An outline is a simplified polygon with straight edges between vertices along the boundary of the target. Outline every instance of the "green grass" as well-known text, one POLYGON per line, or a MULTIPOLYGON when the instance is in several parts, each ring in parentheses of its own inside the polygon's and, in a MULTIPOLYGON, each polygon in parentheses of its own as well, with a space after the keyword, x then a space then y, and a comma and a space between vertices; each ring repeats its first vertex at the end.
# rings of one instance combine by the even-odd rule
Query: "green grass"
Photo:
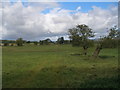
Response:
POLYGON ((104 87, 108 88, 117 88, 118 86, 117 78, 118 74, 118 69, 117 71, 118 65, 118 54, 117 49, 103 49, 100 53, 100 57, 95 60, 91 56, 95 48, 92 48, 88 49, 88 55, 86 56, 80 55, 73 55, 76 54, 81 54, 83 50, 82 49, 81 47, 73 47, 70 45, 50 45, 38 46, 26 45, 28 46, 16 47, 9 46, 7 47, 3 47, 3 54, 2 52, 3 60, 3 88, 88 88, 100 88, 104 87))

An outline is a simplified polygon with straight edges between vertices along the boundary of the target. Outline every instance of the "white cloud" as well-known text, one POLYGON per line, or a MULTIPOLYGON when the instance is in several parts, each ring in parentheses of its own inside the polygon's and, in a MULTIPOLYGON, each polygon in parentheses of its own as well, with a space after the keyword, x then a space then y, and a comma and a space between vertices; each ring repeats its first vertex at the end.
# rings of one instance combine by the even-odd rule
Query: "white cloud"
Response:
POLYGON ((67 35, 68 29, 73 27, 78 24, 86 24, 90 26, 97 34, 98 35, 104 35, 106 31, 106 28, 110 27, 115 24, 117 24, 117 20, 118 18, 117 14, 118 12, 117 7, 112 7, 108 10, 107 8, 107 10, 99 8, 100 7, 93 6, 93 10, 92 10, 87 13, 83 13, 78 11, 82 9, 79 7, 74 11, 60 8, 58 4, 56 3, 28 3, 30 4, 26 7, 25 7, 19 2, 12 5, 6 4, 6 6, 4 6, 4 11, 3 15, 4 19, 3 33, 3 39, 15 39, 19 37, 23 37, 24 39, 33 40, 38 40, 42 38, 49 37, 54 40, 55 39, 60 36, 64 36, 67 35), (53 8, 48 14, 40 13, 47 8, 53 8), (47 5, 49 7, 44 7, 47 5), (70 14, 73 12, 74 12, 74 14, 70 14))
POLYGON ((81 9, 80 5, 76 10, 77 11, 81 10, 81 9))
MULTIPOLYGON (((2 32, 2 3, 0 1, 0 32, 2 32)), ((2 39, 2 33, 0 33, 0 39, 2 39)))

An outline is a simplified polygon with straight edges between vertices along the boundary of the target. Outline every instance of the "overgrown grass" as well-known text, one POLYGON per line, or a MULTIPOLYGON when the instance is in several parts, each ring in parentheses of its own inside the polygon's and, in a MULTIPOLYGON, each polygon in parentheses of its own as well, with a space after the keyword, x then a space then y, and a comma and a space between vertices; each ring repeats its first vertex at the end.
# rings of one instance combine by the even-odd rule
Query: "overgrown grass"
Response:
POLYGON ((16 47, 9 46, 7 47, 3 47, 3 88, 63 88, 84 88, 89 87, 87 88, 102 87, 117 88, 118 82, 117 83, 118 73, 118 56, 117 49, 103 49, 100 53, 100 57, 96 58, 98 59, 93 59, 91 56, 94 50, 94 48, 89 48, 88 51, 88 55, 86 56, 81 55, 82 51, 83 51, 81 47, 73 47, 70 45, 46 45, 42 46, 26 45, 28 46, 16 47), (73 54, 81 54, 79 55, 71 55, 73 54))

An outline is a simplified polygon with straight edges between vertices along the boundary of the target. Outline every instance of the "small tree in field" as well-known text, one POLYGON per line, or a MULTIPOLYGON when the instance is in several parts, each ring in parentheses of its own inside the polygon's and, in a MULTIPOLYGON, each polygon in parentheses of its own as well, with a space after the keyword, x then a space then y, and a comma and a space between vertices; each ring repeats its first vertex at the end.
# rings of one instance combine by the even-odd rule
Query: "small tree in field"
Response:
POLYGON ((73 29, 69 29, 69 38, 72 40, 70 40, 72 44, 72 46, 80 46, 80 39, 81 39, 79 35, 78 30, 75 28, 71 28, 73 29))
POLYGON ((116 25, 115 27, 114 25, 114 27, 110 29, 109 35, 107 37, 111 39, 115 39, 119 37, 119 32, 116 25))
POLYGON ((36 41, 34 41, 34 45, 38 45, 38 42, 36 41))
POLYGON ((99 54, 102 49, 107 47, 112 48, 117 46, 119 44, 115 43, 118 42, 119 32, 116 26, 112 28, 108 31, 110 31, 108 35, 109 36, 104 37, 99 40, 96 48, 93 54, 93 57, 96 58, 97 58, 99 54))
POLYGON ((59 39, 58 37, 57 43, 62 44, 64 44, 64 37, 60 37, 59 39))
POLYGON ((39 45, 43 45, 43 41, 41 39, 39 42, 39 45))
POLYGON ((86 25, 84 24, 82 25, 77 25, 75 28, 69 29, 69 36, 70 34, 69 38, 71 39, 73 47, 74 46, 80 46, 81 45, 83 47, 84 51, 84 55, 87 55, 87 49, 88 49, 90 44, 89 43, 89 39, 90 37, 94 37, 94 33, 91 31, 93 30, 86 25))
POLYGON ((95 58, 98 57, 98 56, 100 52, 103 47, 104 38, 100 38, 98 42, 97 43, 96 49, 95 50, 93 54, 94 59, 95 58))
POLYGON ((53 42, 48 38, 48 39, 43 40, 43 44, 48 45, 53 42))
POLYGON ((16 41, 16 44, 19 46, 23 46, 23 39, 22 38, 18 38, 16 41))

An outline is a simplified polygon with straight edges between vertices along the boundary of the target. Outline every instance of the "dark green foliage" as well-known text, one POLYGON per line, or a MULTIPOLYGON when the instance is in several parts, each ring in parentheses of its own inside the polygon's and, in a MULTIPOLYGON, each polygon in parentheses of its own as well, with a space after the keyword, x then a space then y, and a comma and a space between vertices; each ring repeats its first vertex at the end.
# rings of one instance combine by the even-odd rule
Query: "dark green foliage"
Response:
POLYGON ((53 42, 48 38, 49 39, 43 40, 43 44, 48 45, 53 42))
POLYGON ((89 48, 94 46, 94 40, 91 40, 89 39, 85 41, 84 42, 80 40, 79 42, 81 47, 84 47, 89 48))
POLYGON ((22 38, 18 38, 16 41, 16 44, 19 46, 23 46, 23 39, 22 38))
POLYGON ((38 45, 38 42, 36 41, 34 41, 34 45, 38 45))
POLYGON ((75 28, 69 29, 69 38, 70 38, 72 42, 72 46, 82 46, 84 50, 84 51, 85 56, 87 54, 87 50, 92 44, 89 39, 90 37, 94 37, 94 33, 93 33, 91 28, 90 28, 86 25, 82 24, 84 25, 77 25, 75 28))
POLYGON ((49 39, 41 40, 39 41, 39 45, 48 45, 53 42, 48 38, 49 39))
POLYGON ((27 43, 27 41, 25 40, 23 40, 23 43, 27 43))
POLYGON ((16 43, 16 41, 14 40, 1 40, 0 44, 1 43, 3 43, 4 46, 10 46, 8 45, 12 46, 14 46, 12 45, 16 43))
POLYGON ((45 41, 44 39, 43 44, 48 45, 49 43, 46 39, 45 41))
POLYGON ((72 46, 80 46, 80 38, 78 34, 78 30, 75 28, 71 28, 73 29, 69 29, 69 37, 71 40, 72 46))
POLYGON ((94 47, 95 43, 94 40, 88 40, 88 45, 89 43, 88 47, 94 47))
POLYGON ((64 37, 60 37, 59 39, 58 37, 57 43, 60 44, 64 44, 64 37))
POLYGON ((99 54, 103 47, 104 48, 116 48, 118 45, 119 38, 119 34, 120 34, 116 26, 112 27, 114 28, 111 28, 109 33, 108 36, 101 38, 98 40, 95 51, 94 51, 93 55, 95 58, 98 57, 99 54))
POLYGON ((80 46, 80 45, 86 48, 90 47, 89 46, 90 45, 93 43, 89 40, 88 39, 88 38, 93 37, 94 37, 94 33, 93 33, 91 28, 90 28, 86 25, 77 25, 75 28, 69 29, 69 36, 70 34, 69 38, 71 39, 73 47, 74 46, 80 46), (87 45, 88 45, 88 46, 87 46, 87 45))
POLYGON ((114 39, 119 37, 120 33, 117 28, 117 26, 115 26, 111 28, 108 36, 107 37, 111 39, 114 39))
POLYGON ((90 81, 91 80, 88 81, 87 79, 86 82, 83 83, 79 86, 82 88, 116 88, 117 89, 119 85, 118 77, 116 76, 117 77, 113 76, 115 77, 109 77, 111 78, 107 77, 106 78, 104 77, 105 78, 100 78, 94 79, 90 81))
POLYGON ((72 39, 71 44, 72 42, 72 46, 80 46, 81 37, 80 39, 79 35, 75 35, 77 36, 73 36, 72 39))
POLYGON ((106 48, 114 48, 118 47, 118 40, 116 39, 105 38, 103 42, 103 46, 101 47, 106 48))
POLYGON ((115 26, 109 30, 109 35, 103 39, 103 48, 116 48, 118 45, 119 36, 119 32, 116 26, 115 26))
POLYGON ((40 45, 43 45, 43 41, 41 39, 39 42, 40 45))
POLYGON ((29 41, 25 42, 28 43, 32 43, 29 41))
POLYGON ((15 43, 17 41, 13 40, 2 40, 2 43, 15 43))
POLYGON ((4 43, 4 46, 9 46, 9 43, 5 42, 7 43, 4 43))
POLYGON ((64 40, 64 44, 70 44, 70 40, 64 40))
POLYGON ((114 48, 118 47, 119 36, 119 32, 116 26, 112 28, 109 30, 109 32, 108 36, 107 36, 103 38, 102 37, 101 45, 102 43, 102 48, 114 48))

